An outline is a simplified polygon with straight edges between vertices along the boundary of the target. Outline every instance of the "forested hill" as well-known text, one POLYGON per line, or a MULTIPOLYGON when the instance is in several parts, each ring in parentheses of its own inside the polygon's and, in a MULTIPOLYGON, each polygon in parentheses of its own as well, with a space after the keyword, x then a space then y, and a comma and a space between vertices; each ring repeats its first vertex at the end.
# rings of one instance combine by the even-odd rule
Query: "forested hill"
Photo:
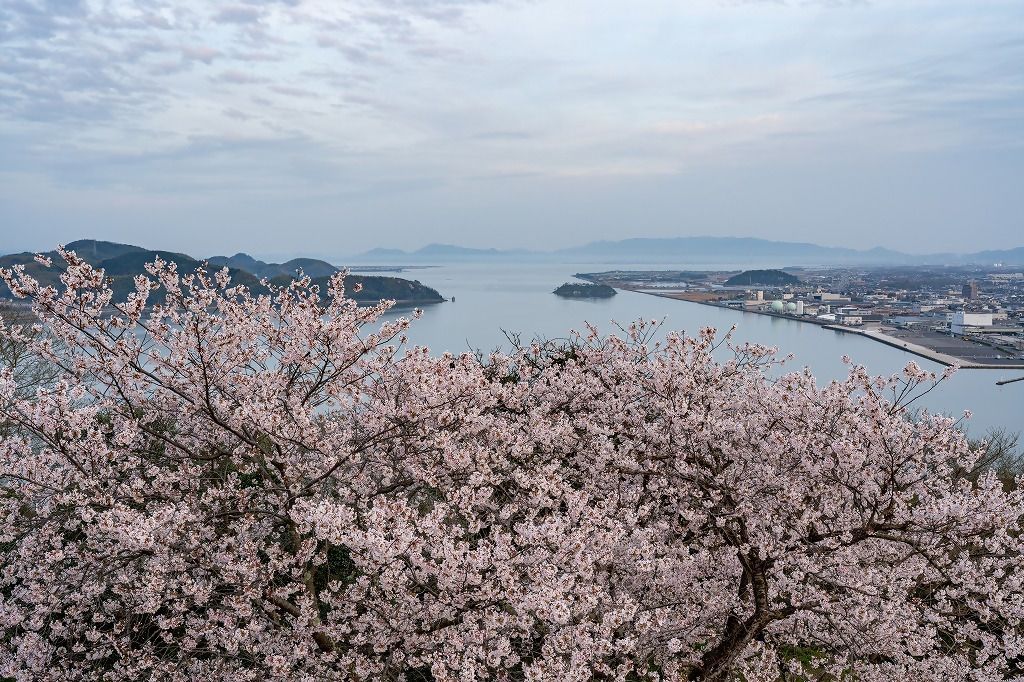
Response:
MULTIPOLYGON (((102 268, 110 279, 116 299, 122 299, 134 290, 134 276, 146 273, 144 266, 158 257, 175 263, 181 273, 193 272, 204 262, 185 253, 145 249, 137 246, 94 240, 79 240, 66 246, 95 267, 102 268)), ((255 292, 265 290, 259 280, 266 278, 277 284, 287 284, 299 269, 312 277, 325 292, 328 279, 338 268, 326 262, 313 259, 296 259, 282 264, 264 263, 242 253, 230 258, 217 257, 206 260, 208 271, 228 266, 233 282, 245 285, 255 292)), ((371 304, 383 299, 393 299, 402 304, 422 304, 440 302, 445 300, 437 291, 416 281, 393 277, 353 275, 348 278, 346 295, 361 303, 371 304), (362 290, 356 293, 352 284, 362 284, 362 290)), ((24 263, 27 272, 44 284, 59 286, 60 265, 63 261, 55 251, 45 253, 53 260, 54 266, 47 268, 36 262, 31 251, 0 256, 0 268, 24 263)), ((10 292, 4 287, 0 287, 0 297, 10 297, 10 292)))
POLYGON ((208 259, 209 264, 221 267, 226 266, 243 270, 259 277, 271 279, 281 276, 291 277, 300 269, 307 275, 314 278, 328 277, 340 269, 326 261, 309 258, 296 258, 283 263, 269 263, 256 259, 246 253, 238 253, 231 257, 215 256, 208 259))
POLYGON ((785 271, 772 269, 773 270, 749 270, 733 276, 725 282, 728 285, 755 285, 778 286, 791 285, 800 283, 799 278, 785 271))
MULTIPOLYGON (((441 302, 445 300, 437 291, 415 280, 386 276, 372 276, 352 274, 346 277, 346 295, 352 297, 361 302, 375 303, 383 299, 392 299, 401 304, 421 304, 441 302), (354 294, 352 290, 354 284, 362 284, 362 290, 354 294)), ((327 292, 330 276, 312 278, 314 283, 320 286, 322 292, 327 292)), ((287 284, 291 279, 286 276, 277 276, 270 281, 275 285, 287 284)))

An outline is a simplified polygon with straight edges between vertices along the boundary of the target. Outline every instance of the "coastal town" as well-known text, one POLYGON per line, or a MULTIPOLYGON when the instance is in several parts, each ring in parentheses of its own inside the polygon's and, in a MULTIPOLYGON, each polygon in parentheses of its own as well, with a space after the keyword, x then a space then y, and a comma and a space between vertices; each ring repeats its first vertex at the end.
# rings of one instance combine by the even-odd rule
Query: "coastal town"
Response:
POLYGON ((625 270, 577 274, 580 279, 624 289, 746 312, 798 320, 838 332, 859 334, 944 364, 972 368, 1024 368, 1024 270, 996 265, 990 268, 916 267, 882 268, 789 268, 773 270, 725 271, 635 271, 625 270))

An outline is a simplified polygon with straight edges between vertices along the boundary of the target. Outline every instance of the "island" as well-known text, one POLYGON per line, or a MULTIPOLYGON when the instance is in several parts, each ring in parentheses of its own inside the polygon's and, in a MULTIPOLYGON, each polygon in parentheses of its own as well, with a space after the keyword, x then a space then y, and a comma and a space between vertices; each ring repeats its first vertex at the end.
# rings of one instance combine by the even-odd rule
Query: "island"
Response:
POLYGON ((559 296, 571 298, 609 298, 616 295, 616 290, 612 287, 604 284, 584 283, 565 283, 557 288, 553 293, 559 296))
POLYGON ((769 270, 749 270, 738 274, 726 280, 725 284, 730 286, 755 285, 775 286, 794 285, 800 283, 800 279, 793 275, 782 270, 771 269, 769 270))

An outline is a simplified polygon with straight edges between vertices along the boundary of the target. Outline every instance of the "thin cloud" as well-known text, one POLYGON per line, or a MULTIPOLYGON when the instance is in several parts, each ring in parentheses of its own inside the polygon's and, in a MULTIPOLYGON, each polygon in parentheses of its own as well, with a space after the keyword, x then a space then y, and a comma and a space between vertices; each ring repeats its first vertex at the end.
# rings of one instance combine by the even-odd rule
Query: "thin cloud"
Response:
MULTIPOLYGON (((922 0, 913 3, 755 2, 638 0, 628 5, 597 0, 586 14, 571 0, 339 0, 335 2, 234 1, 216 6, 194 0, 118 3, 64 0, 8 0, 0 24, 0 152, 11 187, 44 187, 33 210, 52 216, 51 198, 66 190, 93 196, 92 226, 115 218, 101 208, 120 192, 138 191, 230 211, 253 192, 299 193, 326 211, 381 211, 395 225, 447 227, 443 216, 478 201, 478 214, 463 216, 463 225, 489 224, 488 210, 519 216, 497 193, 505 181, 525 203, 521 216, 537 216, 560 204, 567 177, 582 197, 572 216, 595 225, 659 195, 668 177, 761 168, 736 200, 759 195, 754 186, 776 187, 828 180, 847 188, 853 167, 873 169, 865 177, 880 177, 909 158, 923 158, 921 176, 932 174, 949 202, 967 185, 991 222, 991 231, 1018 229, 1021 207, 998 182, 1024 174, 1019 152, 1024 140, 1024 6, 1017 0, 922 0), (962 178, 977 159, 1000 159, 1002 174, 986 188, 962 178), (585 199, 616 196, 611 187, 621 187, 622 207, 592 213, 585 199), (359 204, 354 198, 397 196, 406 191, 418 209, 392 202, 359 204), (493 189, 489 204, 476 192, 493 189)), ((867 206, 890 205, 881 182, 878 195, 844 200, 850 225, 876 219, 867 206)), ((662 208, 680 226, 687 214, 667 189, 643 214, 648 218, 662 208)), ((691 196, 697 220, 732 210, 697 193, 691 196)), ((757 219, 788 229, 765 192, 757 219)), ((32 202, 31 192, 0 190, 0 201, 32 202)), ((906 199, 910 218, 930 211, 920 197, 906 199)))
POLYGON ((221 51, 208 46, 189 46, 181 48, 181 54, 184 60, 189 61, 197 61, 207 64, 211 64, 214 60, 222 55, 221 51))
POLYGON ((263 18, 263 12, 259 8, 247 5, 226 6, 214 15, 214 21, 223 23, 244 24, 250 24, 257 23, 263 18))
POLYGON ((240 85, 263 83, 267 82, 267 79, 255 75, 251 73, 237 70, 226 70, 210 78, 212 82, 240 85))

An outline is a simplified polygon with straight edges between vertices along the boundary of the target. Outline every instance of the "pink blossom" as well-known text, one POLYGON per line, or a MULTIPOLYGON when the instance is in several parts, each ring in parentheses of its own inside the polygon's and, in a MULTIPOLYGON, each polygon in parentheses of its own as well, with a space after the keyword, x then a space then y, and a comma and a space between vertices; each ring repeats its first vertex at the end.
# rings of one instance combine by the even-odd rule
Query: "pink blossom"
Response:
POLYGON ((905 406, 940 378, 911 364, 901 375, 879 379, 852 365, 847 380, 819 387, 807 370, 769 380, 766 371, 778 363, 774 349, 744 344, 722 363, 712 353, 731 339, 707 327, 695 339, 672 333, 653 349, 648 343, 657 321, 640 321, 607 338, 591 326, 561 347, 538 343, 484 359, 401 347, 408 320, 379 321, 388 304, 362 309, 345 296, 345 273, 332 278, 326 304, 307 278, 261 294, 231 284, 225 271, 180 274, 172 263, 156 260, 126 302, 115 302, 102 274, 64 250, 63 291, 42 288, 20 268, 0 272, 11 291, 30 300, 47 336, 32 341, 35 350, 61 368, 58 383, 20 398, 10 372, 0 373, 0 420, 13 426, 0 445, 0 540, 6 548, 0 573, 0 677, 19 679, 394 679, 428 670, 435 680, 777 680, 782 669, 855 680, 994 680, 1018 677, 1024 604, 1020 566, 1024 499, 990 474, 964 479, 979 457, 951 419, 925 414, 909 421, 905 406))

